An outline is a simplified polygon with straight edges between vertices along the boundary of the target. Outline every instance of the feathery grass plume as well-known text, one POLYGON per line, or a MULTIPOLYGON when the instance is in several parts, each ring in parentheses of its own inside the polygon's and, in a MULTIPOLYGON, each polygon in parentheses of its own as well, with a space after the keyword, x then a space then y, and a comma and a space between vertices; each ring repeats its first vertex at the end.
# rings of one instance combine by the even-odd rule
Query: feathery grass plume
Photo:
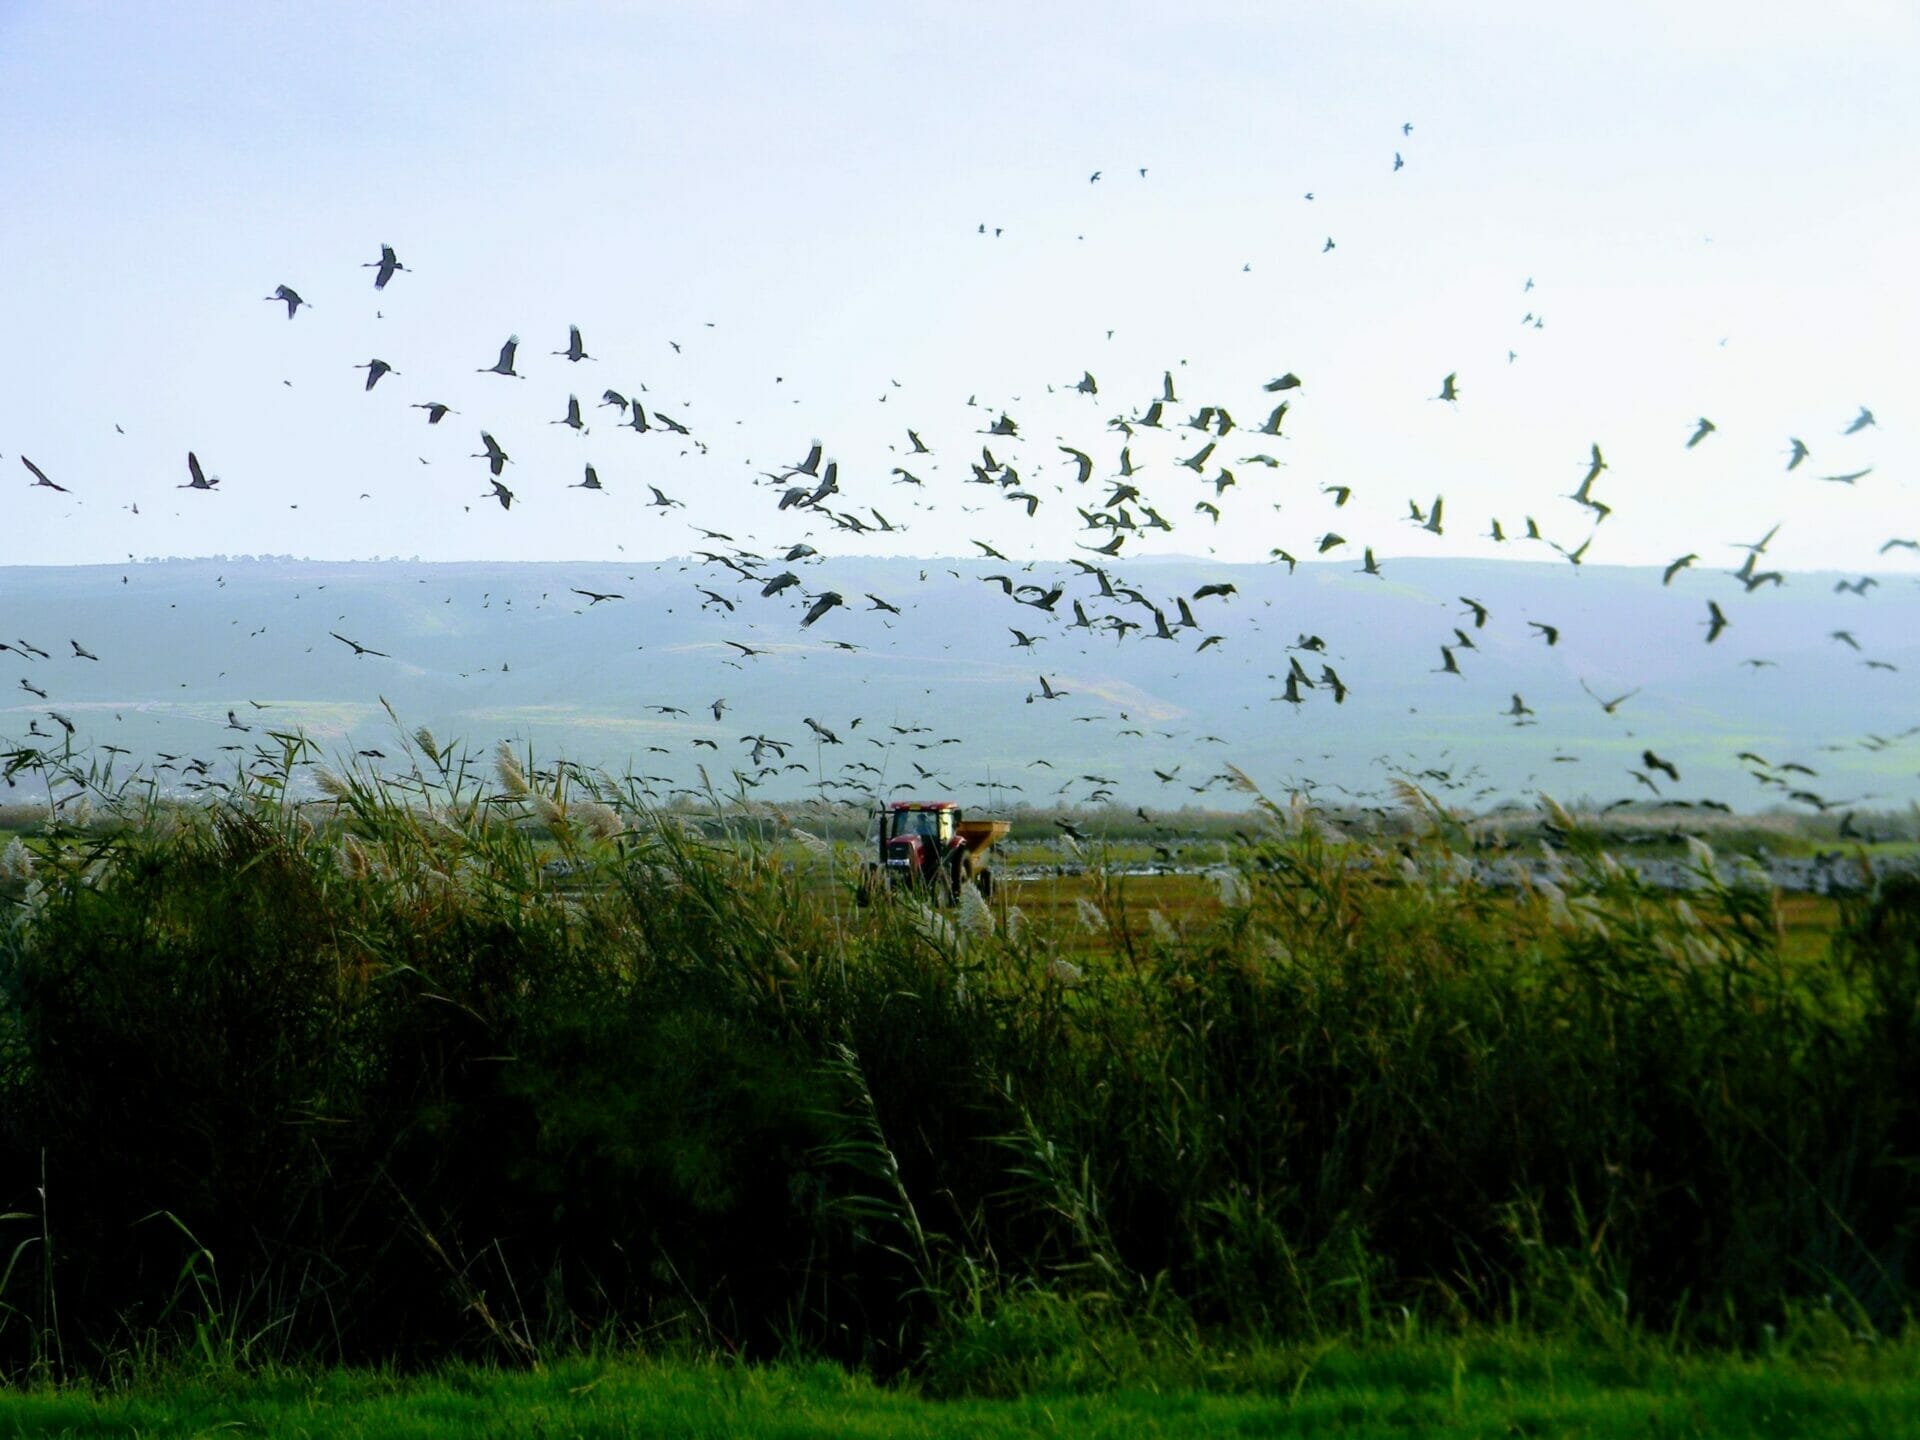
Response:
POLYGON ((797 826, 789 825, 790 836, 812 855, 818 856, 831 855, 833 848, 829 843, 797 826))
POLYGON ((543 792, 529 791, 531 802, 538 817, 557 838, 567 833, 570 827, 566 807, 543 792))
POLYGON ((338 846, 338 853, 341 869, 349 877, 355 879, 366 879, 373 870, 365 849, 355 837, 349 833, 341 836, 338 846))
POLYGON ((1018 906, 1008 904, 1005 914, 1005 935, 1009 941, 1017 941, 1023 937, 1026 929, 1026 919, 1023 912, 1018 906))
POLYGON ((1539 798, 1551 821, 1563 830, 1571 831, 1577 828, 1575 820, 1557 800, 1541 791, 1539 798))
POLYGON ((951 949, 955 946, 957 937, 953 926, 945 917, 927 905, 910 901, 904 908, 905 915, 916 932, 942 949, 951 949))
POLYGON ((1568 905, 1569 912, 1579 928, 1603 941, 1610 939, 1610 931, 1605 919, 1602 904, 1594 896, 1580 896, 1571 900, 1568 905))
POLYGON ((1229 778, 1230 787, 1241 792, 1257 795, 1261 794, 1259 787, 1242 769, 1228 761, 1223 767, 1223 771, 1229 778))
POLYGON ((345 803, 351 799, 351 789, 347 781, 326 766, 316 766, 314 774, 314 783, 321 793, 336 802, 345 803))
POLYGON ((1155 941, 1171 945, 1177 941, 1176 931, 1162 910, 1156 906, 1148 910, 1147 915, 1148 927, 1155 941))
POLYGON ((1236 908, 1247 903, 1250 895, 1244 876, 1235 868, 1221 868, 1207 872, 1215 888, 1220 904, 1230 908, 1236 908))
POLYGON ((1691 868, 1699 878, 1710 884, 1717 884, 1720 880, 1715 852, 1706 841, 1689 833, 1684 837, 1691 868))
POLYGON ((1084 971, 1080 966, 1063 958, 1055 958, 1048 964, 1047 973, 1051 980, 1066 988, 1075 988, 1084 982, 1084 971))
POLYGON ((996 924, 991 910, 975 886, 969 883, 961 886, 958 898, 958 923, 961 931, 970 936, 982 938, 995 934, 996 924))
POLYGON ((523 770, 510 744, 503 740, 497 748, 495 767, 500 783, 513 799, 526 799, 532 792, 523 770))
POLYGON ((415 730, 413 737, 415 744, 432 760, 438 765, 441 758, 441 751, 435 737, 429 728, 423 725, 415 730))
POLYGON ((1579 925, 1569 908, 1566 894, 1554 880, 1542 877, 1534 881, 1534 889, 1547 902, 1549 922, 1564 932, 1577 931, 1579 925))
POLYGON ((34 872, 34 861, 31 853, 19 837, 15 835, 4 849, 0 849, 0 879, 17 880, 30 880, 34 872))
POLYGON ((1082 895, 1076 898, 1075 904, 1078 917, 1083 927, 1090 932, 1098 934, 1107 929, 1106 917, 1098 906, 1082 895))
POLYGON ((574 804, 571 812, 583 833, 592 838, 603 840, 609 840, 622 831, 621 817, 612 806, 597 800, 585 800, 574 804))

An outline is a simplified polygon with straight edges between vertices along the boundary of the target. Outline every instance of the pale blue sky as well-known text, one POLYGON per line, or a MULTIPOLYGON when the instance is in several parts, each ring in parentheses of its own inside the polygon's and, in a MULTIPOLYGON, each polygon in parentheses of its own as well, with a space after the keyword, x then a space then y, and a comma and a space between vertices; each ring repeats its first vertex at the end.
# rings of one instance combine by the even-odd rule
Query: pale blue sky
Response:
POLYGON ((1221 446, 1238 479, 1216 527, 1189 507, 1211 491, 1167 461, 1196 447, 1193 431, 1136 441, 1144 487, 1178 527, 1158 548, 1252 560, 1330 528, 1389 553, 1550 553, 1482 540, 1491 514, 1577 544, 1589 527, 1566 501, 1596 440, 1613 466, 1596 492, 1616 506, 1589 558, 1656 563, 1784 527, 1770 557, 1783 565, 1920 570, 1910 555, 1874 556, 1884 538, 1917 533, 1910 351, 1920 318, 1910 266, 1920 247, 1920 45, 1911 5, 1183 5, 54 5, 0 5, 0 457, 0 564, 215 552, 591 559, 684 553, 691 521, 767 544, 822 537, 748 480, 821 440, 842 460, 843 497, 911 527, 903 536, 831 537, 832 549, 952 553, 976 535, 1017 554, 1068 553, 1080 505, 1056 433, 1112 471, 1120 442, 1105 421, 1151 400, 1173 367, 1183 411, 1221 402, 1250 430, 1282 370, 1305 376, 1282 442, 1237 434, 1221 446), (1030 439, 1006 448, 1043 500, 1033 520, 965 479, 988 412, 1006 406, 1030 439), (598 394, 640 387, 709 449, 616 429, 598 394), (483 502, 482 426, 513 453, 514 511, 483 502), (936 448, 923 493, 889 483, 911 424, 936 448), (386 241, 415 269, 377 296, 364 268, 386 241), (1407 498, 1448 497, 1443 539, 1404 524, 1407 498), (521 335, 523 382, 478 375, 510 331, 521 335), (189 447, 224 481, 215 496, 179 491, 189 447), (313 303, 292 322, 260 299, 284 281, 313 303), (586 437, 553 425, 572 391, 590 411, 586 437), (398 370, 368 395, 354 366, 378 355, 398 370), (463 412, 431 431, 409 403, 433 398, 463 412), (599 364, 555 359, 575 321, 599 364), (27 488, 23 452, 73 493, 27 488), (1100 379, 1098 400, 1058 392, 1086 368, 1100 379), (1814 457, 1785 475, 1787 436, 1804 436, 1814 457), (566 490, 591 459, 609 493, 566 490), (1721 427, 1696 451, 1683 446, 1698 415, 1721 427), (1447 371, 1459 372, 1460 405, 1431 400, 1447 371), (1862 403, 1881 427, 1839 436, 1862 403), (1337 517, 1319 485, 1355 487, 1337 517), (1852 489, 1814 478, 1873 466, 1852 489), (1234 463, 1265 445, 1286 468, 1234 463), (648 509, 650 482, 688 508, 648 509))

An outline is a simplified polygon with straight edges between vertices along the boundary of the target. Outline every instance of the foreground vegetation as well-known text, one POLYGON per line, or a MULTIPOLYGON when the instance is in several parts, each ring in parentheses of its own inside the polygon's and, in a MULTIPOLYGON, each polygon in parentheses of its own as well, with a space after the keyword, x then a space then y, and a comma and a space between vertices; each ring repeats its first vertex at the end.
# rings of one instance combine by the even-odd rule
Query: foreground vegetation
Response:
POLYGON ((74 1387, 0 1397, 0 1428, 15 1434, 199 1436, 217 1428, 264 1434, 398 1437, 568 1435, 992 1437, 1065 1434, 1096 1437, 1224 1435, 1461 1436, 1566 1435, 1886 1436, 1912 1432, 1920 1417, 1920 1380, 1909 1349, 1869 1354, 1848 1343, 1757 1360, 1677 1358, 1650 1350, 1603 1354, 1572 1347, 1486 1336, 1445 1342, 1409 1338, 1371 1347, 1327 1346, 1262 1350, 1175 1373, 1130 1376, 1095 1391, 1069 1385, 1040 1386, 1019 1398, 929 1401, 910 1385, 883 1388, 827 1363, 761 1365, 577 1357, 534 1372, 463 1366, 409 1378, 382 1371, 178 1377, 98 1394, 74 1387))
MULTIPOLYGON (((1679 1425, 1687 1374, 1758 1404, 1913 1405, 1876 1356, 1907 1356, 1920 1159, 1920 888, 1898 876, 1839 908, 1826 952, 1786 946, 1774 895, 1723 882, 1713 853, 1695 841, 1696 887, 1683 897, 1646 891, 1575 818, 1549 804, 1540 817, 1561 867, 1514 898, 1472 883, 1464 827, 1413 789, 1391 844, 1258 797, 1210 903, 1160 908, 1097 867, 1073 902, 1021 910, 1017 886, 949 912, 850 904, 851 855, 769 824, 692 826, 566 771, 543 775, 511 756, 478 776, 422 732, 403 783, 327 775, 325 805, 295 804, 286 767, 209 809, 135 808, 111 828, 52 826, 7 854, 0 931, 0 1369, 18 1379, 123 1384, 188 1363, 212 1374, 371 1365, 438 1373, 449 1361, 529 1368, 568 1355, 676 1346, 727 1359, 829 1358, 936 1398, 1223 1387, 1256 1393, 1193 1405, 1305 1405, 1340 1373, 1450 1415, 1518 1424, 1521 1401, 1601 1406, 1580 1424, 1644 1428, 1649 1404, 1679 1425), (1836 1354, 1823 1382, 1762 1356, 1816 1331, 1836 1354), (1538 1389, 1545 1364, 1586 1376, 1574 1390, 1538 1389)), ((691 1372, 625 1370, 600 1384, 677 1394, 691 1372)), ((1171 1424, 1144 1393, 1114 1411, 1117 1434, 1171 1424)), ((840 1387, 801 1367, 740 1384, 840 1387)), ((300 1381, 349 1386, 372 1408, 398 1381, 300 1381)), ((548 1378, 485 1381, 554 1404, 548 1378)), ((853 1409, 905 1403, 853 1388, 853 1409)))

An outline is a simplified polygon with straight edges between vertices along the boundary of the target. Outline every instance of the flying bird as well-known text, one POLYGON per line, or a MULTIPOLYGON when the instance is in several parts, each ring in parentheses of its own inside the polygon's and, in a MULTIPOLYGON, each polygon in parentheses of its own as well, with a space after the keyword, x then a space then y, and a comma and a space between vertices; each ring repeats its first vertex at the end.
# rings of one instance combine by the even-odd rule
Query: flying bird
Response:
POLYGON ((384 652, 380 652, 363 645, 336 632, 329 631, 332 637, 351 647, 356 657, 364 654, 377 656, 383 658, 392 658, 384 652))
POLYGON ((380 379, 387 373, 400 374, 385 361, 375 357, 365 364, 352 367, 364 369, 368 372, 364 387, 365 391, 371 391, 380 379))
POLYGON ((585 352, 580 329, 577 325, 570 325, 569 330, 569 341, 567 349, 551 352, 556 355, 562 355, 572 362, 593 358, 585 352))
POLYGON ((187 458, 190 477, 189 483, 175 488, 192 488, 197 490, 210 491, 220 483, 219 476, 209 477, 205 475, 195 453, 190 451, 187 458))
POLYGON ((1599 704, 1605 714, 1613 715, 1620 705, 1640 692, 1638 686, 1610 700, 1603 698, 1592 690, 1583 679, 1579 682, 1582 689, 1599 704))
POLYGON ((267 302, 285 302, 288 320, 293 319, 296 312, 303 304, 311 308, 297 292, 285 284, 280 284, 274 293, 264 298, 267 302))
POLYGON ((375 268, 377 272, 374 281, 374 289, 383 290, 395 273, 409 269, 400 263, 394 250, 390 245, 382 244, 379 261, 362 263, 361 268, 375 268))
POLYGON ((490 433, 482 430, 481 437, 484 448, 483 452, 476 452, 472 458, 485 458, 489 461, 490 473, 497 478, 502 473, 504 465, 510 458, 490 433))
POLYGON ((1730 623, 1715 601, 1708 600, 1709 619, 1705 623, 1708 627, 1707 643, 1712 644, 1730 623))
POLYGON ((1866 406, 1861 406, 1858 414, 1842 433, 1846 435, 1851 435, 1877 424, 1873 413, 1866 406))
POLYGON ((480 367, 477 373, 491 373, 523 379, 514 368, 515 358, 519 342, 518 335, 513 335, 502 345, 496 365, 489 367, 480 367))
POLYGON ((838 592, 826 591, 816 600, 801 622, 801 628, 805 630, 835 607, 845 604, 843 598, 838 592))
POLYGON ((1693 448, 1718 428, 1710 419, 1703 416, 1698 419, 1696 429, 1686 443, 1686 448, 1693 448))
POLYGON ((61 493, 71 493, 68 488, 53 481, 33 462, 23 455, 19 457, 23 464, 35 478, 30 484, 30 488, 45 487, 61 493))

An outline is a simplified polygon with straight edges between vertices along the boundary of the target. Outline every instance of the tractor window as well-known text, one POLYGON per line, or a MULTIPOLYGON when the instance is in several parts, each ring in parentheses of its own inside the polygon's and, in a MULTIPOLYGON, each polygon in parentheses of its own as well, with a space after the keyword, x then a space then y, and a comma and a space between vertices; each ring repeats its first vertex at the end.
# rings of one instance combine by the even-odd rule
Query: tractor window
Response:
POLYGON ((916 835, 930 840, 939 838, 938 833, 939 811, 900 811, 894 813, 892 832, 895 836, 916 835))

